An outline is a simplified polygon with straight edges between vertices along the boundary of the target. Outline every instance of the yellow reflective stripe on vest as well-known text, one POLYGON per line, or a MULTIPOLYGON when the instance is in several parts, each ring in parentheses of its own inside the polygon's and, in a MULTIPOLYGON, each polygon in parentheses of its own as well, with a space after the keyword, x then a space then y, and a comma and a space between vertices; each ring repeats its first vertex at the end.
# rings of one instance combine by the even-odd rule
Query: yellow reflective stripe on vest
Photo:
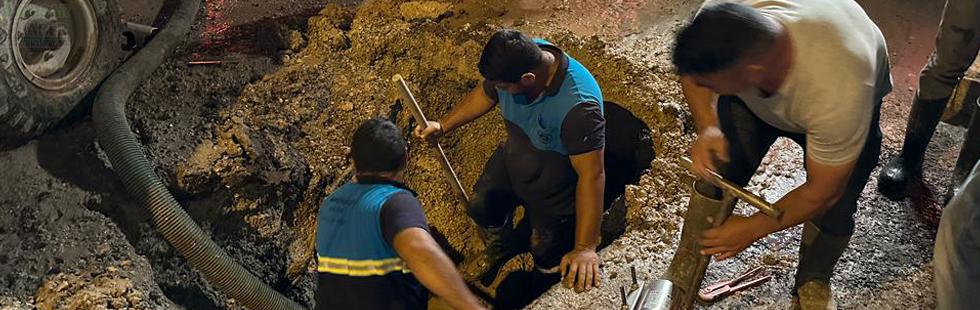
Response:
POLYGON ((341 275, 356 276, 378 276, 387 274, 396 271, 400 271, 404 273, 410 273, 409 269, 402 259, 397 257, 388 259, 374 260, 353 260, 338 258, 327 257, 318 255, 318 272, 322 272, 341 275))

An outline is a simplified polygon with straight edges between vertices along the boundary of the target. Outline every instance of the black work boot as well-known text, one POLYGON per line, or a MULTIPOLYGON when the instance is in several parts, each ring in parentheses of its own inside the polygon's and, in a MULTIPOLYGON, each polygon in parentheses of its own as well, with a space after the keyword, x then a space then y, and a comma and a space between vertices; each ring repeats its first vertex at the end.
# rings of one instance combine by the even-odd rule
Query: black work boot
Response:
POLYGON ((483 260, 479 261, 475 269, 467 275, 467 278, 480 281, 483 286, 490 286, 494 281, 498 273, 504 264, 512 258, 520 254, 528 251, 529 246, 530 226, 525 216, 514 228, 510 217, 501 227, 478 227, 478 232, 485 245, 484 257, 483 260))
POLYGON ((916 98, 914 102, 907 122, 906 133, 900 154, 885 165, 878 176, 878 191, 887 198, 894 200, 901 200, 906 197, 908 184, 921 176, 921 167, 926 148, 934 133, 949 97, 935 100, 923 100, 916 98))
POLYGON ((833 310, 837 309, 830 283, 830 279, 833 273, 833 269, 849 243, 850 236, 835 236, 822 232, 813 224, 805 222, 800 247, 798 268, 796 274, 793 295, 793 309, 814 310, 833 310))

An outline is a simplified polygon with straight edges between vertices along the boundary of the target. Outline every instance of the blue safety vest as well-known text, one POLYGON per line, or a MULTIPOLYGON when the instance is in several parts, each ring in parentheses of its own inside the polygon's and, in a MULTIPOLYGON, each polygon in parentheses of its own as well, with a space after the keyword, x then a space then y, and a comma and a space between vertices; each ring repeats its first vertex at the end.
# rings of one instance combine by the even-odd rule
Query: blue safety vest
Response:
POLYGON ((327 197, 322 204, 318 213, 316 232, 316 243, 318 266, 318 272, 358 277, 386 275, 392 272, 411 272, 393 248, 384 240, 380 223, 380 212, 387 199, 393 194, 407 191, 392 185, 348 183, 340 187, 327 197))

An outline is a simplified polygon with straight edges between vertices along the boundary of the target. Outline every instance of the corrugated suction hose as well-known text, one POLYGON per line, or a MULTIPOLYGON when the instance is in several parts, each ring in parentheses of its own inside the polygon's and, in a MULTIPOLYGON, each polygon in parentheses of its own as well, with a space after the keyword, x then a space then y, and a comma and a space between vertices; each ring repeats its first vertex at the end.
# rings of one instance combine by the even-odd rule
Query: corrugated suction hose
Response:
MULTIPOLYGON (((249 309, 304 309, 296 303, 271 288, 237 263, 212 241, 181 207, 152 169, 131 129, 125 114, 126 100, 144 80, 164 61, 175 45, 179 43, 189 30, 201 4, 201 0, 182 0, 165 26, 151 42, 132 57, 107 78, 96 97, 93 109, 93 118, 101 146, 107 154, 114 170, 121 178, 131 195, 137 198, 139 202, 151 212, 154 223, 166 239, 183 255, 193 267, 201 272, 211 284, 249 309)), ((101 48, 120 48, 113 45, 101 48)))

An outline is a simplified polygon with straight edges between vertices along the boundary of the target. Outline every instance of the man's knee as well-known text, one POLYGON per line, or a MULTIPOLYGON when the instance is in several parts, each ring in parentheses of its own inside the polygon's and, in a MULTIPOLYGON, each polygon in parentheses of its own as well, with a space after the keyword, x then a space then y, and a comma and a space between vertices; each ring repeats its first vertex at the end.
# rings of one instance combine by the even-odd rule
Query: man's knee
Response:
POLYGON ((849 236, 853 234, 855 227, 855 221, 853 217, 854 211, 841 206, 836 206, 829 210, 821 216, 819 216, 813 220, 820 232, 828 234, 832 236, 841 237, 849 236), (834 209, 839 207, 841 209, 834 209))
POLYGON ((488 200, 486 195, 474 195, 470 201, 466 206, 466 213, 478 226, 485 227, 498 227, 503 224, 505 218, 501 216, 496 217, 490 212, 489 207, 488 200))
POLYGON ((567 218, 560 221, 555 225, 551 227, 535 227, 531 237, 530 251, 534 260, 536 267, 543 269, 551 269, 559 265, 563 256, 569 252, 574 248, 574 218, 567 218))

